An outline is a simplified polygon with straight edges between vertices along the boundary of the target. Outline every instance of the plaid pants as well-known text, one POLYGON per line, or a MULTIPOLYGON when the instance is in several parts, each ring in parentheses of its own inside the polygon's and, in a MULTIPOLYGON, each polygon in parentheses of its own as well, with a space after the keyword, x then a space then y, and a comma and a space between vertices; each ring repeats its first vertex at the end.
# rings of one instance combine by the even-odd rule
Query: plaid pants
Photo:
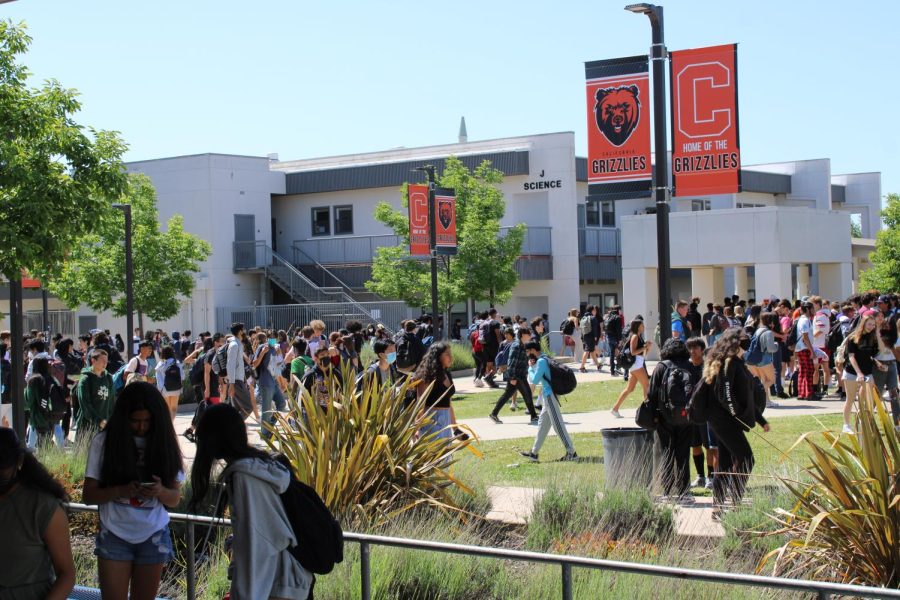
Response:
POLYGON ((813 376, 815 368, 812 357, 812 352, 809 350, 803 350, 796 353, 798 364, 798 398, 810 398, 813 394, 813 376))

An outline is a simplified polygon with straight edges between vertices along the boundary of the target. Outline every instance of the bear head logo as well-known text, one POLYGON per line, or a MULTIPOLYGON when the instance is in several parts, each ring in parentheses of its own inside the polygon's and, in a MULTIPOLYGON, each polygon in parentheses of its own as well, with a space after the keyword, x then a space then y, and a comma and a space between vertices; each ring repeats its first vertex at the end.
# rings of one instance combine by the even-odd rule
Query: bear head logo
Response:
POLYGON ((595 97, 596 101, 594 109, 596 123, 599 130, 613 146, 621 146, 627 141, 639 123, 640 113, 639 88, 635 85, 597 89, 595 97))

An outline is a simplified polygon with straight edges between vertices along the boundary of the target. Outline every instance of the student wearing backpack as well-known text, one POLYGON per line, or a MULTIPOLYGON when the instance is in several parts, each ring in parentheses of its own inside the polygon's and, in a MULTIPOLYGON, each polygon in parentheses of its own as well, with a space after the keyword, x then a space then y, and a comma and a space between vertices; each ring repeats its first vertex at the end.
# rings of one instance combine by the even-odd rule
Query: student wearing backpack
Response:
POLYGON ((564 422, 558 398, 553 391, 551 369, 549 358, 543 354, 539 343, 530 341, 523 346, 529 361, 528 377, 531 384, 541 386, 540 399, 542 406, 541 413, 537 424, 538 429, 534 443, 531 450, 527 452, 519 452, 522 456, 534 462, 538 462, 540 450, 551 427, 553 428, 566 450, 566 454, 558 461, 576 461, 578 456, 564 422))
POLYGON ((663 454, 661 468, 663 495, 684 502, 693 503, 693 497, 690 493, 689 483, 690 465, 689 459, 695 426, 687 416, 687 407, 693 390, 700 379, 700 374, 691 365, 689 352, 683 340, 671 338, 664 343, 660 353, 660 359, 650 379, 648 397, 655 404, 660 417, 657 423, 656 434, 663 454))
POLYGON ((484 356, 484 348, 481 339, 481 325, 483 320, 487 318, 487 313, 485 312, 475 317, 472 325, 469 329, 468 336, 472 349, 472 356, 475 362, 475 368, 473 385, 480 388, 484 386, 483 378, 485 374, 486 366, 486 362, 484 356))
POLYGON ((138 353, 126 364, 124 373, 126 381, 133 372, 137 374, 146 381, 151 381, 151 378, 155 379, 150 370, 150 366, 148 360, 153 353, 153 344, 148 341, 139 342, 138 349, 138 353))
MULTIPOLYGON (((243 346, 241 342, 244 334, 244 323, 235 322, 230 326, 231 335, 228 341, 226 351, 227 363, 225 376, 228 382, 227 397, 246 418, 252 413, 258 418, 259 413, 255 398, 250 393, 246 379, 246 364, 243 346)), ((220 369, 219 376, 223 375, 220 369)))
POLYGON ((778 318, 772 313, 761 314, 760 325, 754 332, 750 343, 750 347, 744 357, 746 365, 751 374, 758 378, 765 389, 766 399, 766 407, 778 407, 776 403, 771 400, 770 391, 775 382, 774 360, 777 350, 774 328, 778 318))
POLYGON ((269 369, 269 364, 276 349, 269 343, 267 333, 259 332, 253 336, 254 352, 251 362, 251 367, 257 372, 255 395, 259 402, 262 413, 261 424, 261 437, 264 441, 270 438, 272 434, 272 429, 277 421, 273 409, 273 404, 276 411, 282 412, 286 411, 286 403, 283 395, 269 369))
POLYGON ((622 341, 624 325, 624 316, 621 311, 621 307, 617 305, 613 306, 603 324, 604 329, 609 350, 609 362, 611 375, 618 376, 619 372, 617 368, 616 360, 619 355, 619 347, 622 341))
POLYGON ((108 362, 107 353, 101 349, 93 349, 89 355, 90 367, 85 367, 82 371, 77 387, 77 395, 80 408, 76 416, 76 441, 91 436, 103 426, 112 414, 115 398, 115 390, 112 377, 106 369, 108 362))
POLYGON ((813 305, 808 302, 802 302, 800 309, 800 315, 795 324, 796 328, 796 343, 794 351, 797 359, 798 367, 798 400, 820 400, 821 396, 814 393, 814 373, 819 355, 825 356, 821 350, 817 349, 812 342, 813 334, 812 320, 813 316, 813 305))
POLYGON ((765 397, 754 378, 745 367, 742 357, 750 342, 745 332, 738 328, 729 328, 717 341, 707 354, 700 384, 691 399, 689 413, 693 422, 700 424, 708 422, 717 439, 718 453, 718 466, 714 481, 713 490, 715 507, 713 518, 719 520, 723 517, 723 506, 727 496, 731 495, 735 506, 739 506, 750 474, 754 464, 753 452, 745 433, 758 423, 767 432, 771 429, 762 414, 765 406, 765 397))
POLYGON ((598 361, 598 351, 597 349, 600 337, 600 323, 597 315, 598 307, 588 304, 579 322, 579 328, 582 340, 583 351, 580 368, 580 372, 585 373, 587 372, 585 367, 588 357, 592 358, 595 365, 599 371, 602 368, 598 361))
POLYGON ((425 354, 425 350, 421 340, 416 334, 417 325, 414 320, 408 320, 403 325, 403 331, 399 333, 395 341, 397 352, 397 368, 406 373, 414 372, 420 362, 425 354))
POLYGON ((65 395, 63 390, 51 373, 48 359, 40 357, 32 360, 33 370, 32 377, 28 380, 25 392, 25 407, 28 414, 28 423, 30 427, 28 448, 34 448, 52 439, 60 449, 64 446, 64 439, 60 422, 65 414, 65 395))
POLYGON ((485 375, 482 380, 490 387, 495 388, 499 388, 499 384, 494 381, 496 374, 496 369, 494 364, 494 360, 499 350, 499 346, 502 341, 501 327, 500 323, 497 319, 497 311, 494 307, 488 310, 487 319, 484 320, 479 330, 485 362, 485 375))
POLYGON ((528 357, 525 349, 531 341, 531 331, 525 327, 521 327, 516 334, 517 339, 509 344, 507 365, 508 369, 508 378, 505 390, 496 403, 494 409, 488 416, 493 422, 498 424, 502 423, 498 416, 500 410, 506 402, 512 398, 517 391, 521 394, 531 418, 531 424, 536 425, 539 419, 534 407, 532 392, 527 380, 528 376, 528 357))
POLYGON ((617 418, 623 418, 618 410, 627 398, 634 390, 639 382, 642 388, 643 394, 642 402, 647 400, 649 385, 649 378, 645 363, 645 357, 652 346, 652 342, 644 340, 644 322, 638 318, 631 322, 628 341, 628 352, 634 358, 634 362, 628 369, 631 376, 626 387, 621 392, 610 413, 617 418))
POLYGON ((234 535, 229 573, 231 581, 230 596, 231 600, 305 599, 309 596, 314 580, 313 575, 303 567, 289 549, 303 543, 294 532, 281 495, 288 491, 291 481, 291 474, 288 469, 265 452, 250 446, 243 417, 232 406, 221 404, 208 409, 199 422, 197 450, 191 473, 192 495, 189 507, 192 512, 197 511, 205 500, 210 486, 210 476, 215 462, 225 460, 226 467, 220 478, 225 485, 234 535))
POLYGON ((367 386, 375 386, 378 391, 387 386, 392 387, 400 380, 401 376, 395 365, 396 359, 396 347, 392 340, 374 340, 373 348, 376 358, 356 379, 356 391, 362 393, 367 386))
POLYGON ((175 352, 172 346, 164 346, 161 350, 161 361, 157 364, 155 374, 157 388, 162 394, 169 409, 173 422, 176 416, 179 398, 183 388, 183 371, 182 366, 175 356, 175 352))
POLYGON ((730 323, 724 312, 723 306, 719 304, 715 304, 713 307, 713 313, 710 318, 709 323, 709 338, 707 341, 708 346, 711 347, 725 331, 730 327, 730 323))
POLYGON ((574 360, 575 356, 575 349, 576 345, 574 337, 578 324, 577 313, 577 309, 571 309, 568 313, 567 317, 560 323, 560 331, 562 335, 562 344, 559 351, 559 356, 565 356, 568 350, 571 350, 571 355, 574 360))
POLYGON ((897 355, 900 351, 900 339, 898 339, 898 320, 895 315, 890 317, 880 310, 875 312, 876 322, 876 327, 882 342, 879 353, 874 357, 883 368, 876 368, 873 372, 873 381, 880 397, 887 393, 890 401, 892 415, 895 427, 900 426, 900 390, 898 390, 898 382, 897 355))

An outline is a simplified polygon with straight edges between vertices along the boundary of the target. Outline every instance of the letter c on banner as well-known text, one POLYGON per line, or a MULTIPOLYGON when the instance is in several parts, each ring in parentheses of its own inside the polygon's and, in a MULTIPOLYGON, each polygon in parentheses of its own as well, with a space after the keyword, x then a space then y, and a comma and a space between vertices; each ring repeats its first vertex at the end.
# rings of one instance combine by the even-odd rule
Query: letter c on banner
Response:
POLYGON ((678 128, 681 133, 690 138, 719 137, 730 128, 732 123, 732 111, 730 107, 734 101, 731 70, 720 62, 708 62, 688 65, 676 75, 676 96, 678 104, 678 128))
POLYGON ((417 191, 410 193, 409 201, 410 205, 411 224, 415 227, 428 227, 428 194, 417 191))

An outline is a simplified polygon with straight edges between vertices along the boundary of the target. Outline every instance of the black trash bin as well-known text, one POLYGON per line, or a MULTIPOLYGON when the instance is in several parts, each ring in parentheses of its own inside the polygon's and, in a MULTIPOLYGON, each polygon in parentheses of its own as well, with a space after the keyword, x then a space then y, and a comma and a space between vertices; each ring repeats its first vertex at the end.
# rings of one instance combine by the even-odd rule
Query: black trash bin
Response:
POLYGON ((604 456, 605 478, 605 486, 610 489, 627 489, 635 487, 649 489, 652 482, 654 455, 654 432, 636 427, 601 429, 604 456))

